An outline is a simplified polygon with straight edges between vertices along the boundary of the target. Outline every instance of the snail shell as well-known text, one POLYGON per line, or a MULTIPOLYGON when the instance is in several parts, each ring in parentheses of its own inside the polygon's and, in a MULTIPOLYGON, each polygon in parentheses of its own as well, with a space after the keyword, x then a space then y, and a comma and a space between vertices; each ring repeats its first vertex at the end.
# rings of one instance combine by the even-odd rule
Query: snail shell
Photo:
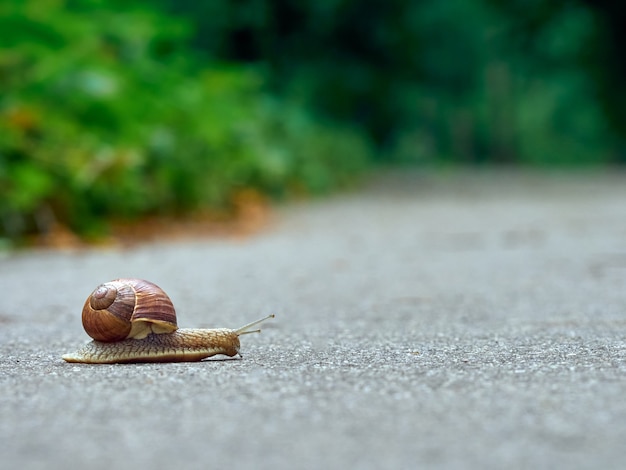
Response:
POLYGON ((275 315, 271 315, 233 330, 225 328, 213 329, 179 329, 177 325, 176 313, 172 302, 165 292, 155 284, 141 279, 118 279, 99 285, 87 299, 83 307, 82 318, 84 329, 94 340, 76 352, 61 357, 68 362, 100 363, 157 362, 169 362, 198 361, 217 354, 223 354, 231 357, 239 354, 240 343, 239 336, 260 331, 250 328, 275 315))
POLYGON ((85 302, 82 313, 83 326, 88 335, 97 341, 106 342, 113 342, 129 338, 140 339, 144 338, 150 334, 170 333, 177 330, 176 312, 171 300, 161 288, 151 282, 139 279, 119 279, 102 284, 95 289, 85 302))

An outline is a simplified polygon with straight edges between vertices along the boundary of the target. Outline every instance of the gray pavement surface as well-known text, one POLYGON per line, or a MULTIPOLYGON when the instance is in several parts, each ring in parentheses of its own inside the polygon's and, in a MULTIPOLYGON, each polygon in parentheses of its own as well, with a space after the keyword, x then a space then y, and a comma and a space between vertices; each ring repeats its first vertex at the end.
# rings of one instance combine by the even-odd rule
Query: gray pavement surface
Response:
POLYGON ((270 229, 246 239, 206 239, 76 251, 38 251, 4 255, 0 260, 0 467, 9 469, 126 468, 175 469, 251 468, 258 469, 352 469, 479 468, 483 469, 626 468, 626 174, 614 173, 534 175, 489 171, 474 173, 424 174, 411 172, 382 175, 356 193, 279 208, 270 229), (85 298, 100 282, 119 277, 143 277, 163 286, 177 306, 180 327, 236 327, 274 311, 276 319, 264 325, 262 334, 242 337, 242 359, 177 364, 81 365, 64 363, 59 357, 88 341, 80 323, 80 311, 85 298))

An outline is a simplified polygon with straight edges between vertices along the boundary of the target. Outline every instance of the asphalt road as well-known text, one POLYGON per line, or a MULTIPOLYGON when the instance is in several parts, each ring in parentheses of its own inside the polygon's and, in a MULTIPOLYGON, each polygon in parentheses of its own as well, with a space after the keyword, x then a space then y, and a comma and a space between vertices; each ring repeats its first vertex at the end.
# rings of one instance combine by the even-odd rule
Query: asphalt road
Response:
POLYGON ((540 175, 486 172, 471 174, 394 174, 381 177, 356 193, 279 208, 269 229, 245 239, 206 239, 76 251, 39 251, 5 255, 0 260, 0 452, 3 469, 218 469, 413 469, 417 468, 544 469, 624 469, 626 453, 626 173, 540 175), (235 327, 272 312, 277 315, 259 334, 242 337, 242 359, 170 364, 96 365, 66 364, 59 357, 88 341, 80 323, 80 311, 85 298, 100 282, 122 276, 146 278, 162 286, 174 301, 182 327, 235 327))

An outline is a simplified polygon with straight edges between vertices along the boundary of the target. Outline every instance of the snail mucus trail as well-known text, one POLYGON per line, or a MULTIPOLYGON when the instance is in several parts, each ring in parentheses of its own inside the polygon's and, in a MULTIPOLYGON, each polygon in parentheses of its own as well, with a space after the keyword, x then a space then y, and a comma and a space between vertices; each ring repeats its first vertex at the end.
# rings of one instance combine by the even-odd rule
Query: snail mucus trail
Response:
POLYGON ((178 328, 173 303, 163 290, 151 282, 139 279, 118 279, 98 286, 85 302, 82 313, 82 321, 84 329, 93 340, 74 353, 61 356, 66 362, 81 363, 189 362, 197 361, 220 354, 232 357, 239 354, 240 345, 239 336, 261 331, 255 328, 258 324, 274 316, 270 315, 236 329, 221 328, 213 329, 187 328, 178 328))

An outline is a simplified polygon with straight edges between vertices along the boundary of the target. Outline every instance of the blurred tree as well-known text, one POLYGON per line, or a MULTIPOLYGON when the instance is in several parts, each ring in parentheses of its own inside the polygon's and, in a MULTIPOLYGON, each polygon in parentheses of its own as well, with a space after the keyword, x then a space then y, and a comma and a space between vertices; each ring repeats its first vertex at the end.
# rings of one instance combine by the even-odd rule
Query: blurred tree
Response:
POLYGON ((620 142, 620 150, 616 157, 616 161, 620 163, 626 163, 626 113, 626 92, 623 85, 626 81, 626 51, 623 46, 626 42, 626 6, 622 1, 610 0, 600 0, 596 1, 584 0, 586 4, 594 11, 596 24, 594 32, 594 37, 589 46, 585 58, 586 64, 594 82, 595 88, 603 107, 613 126, 621 137, 620 142))
POLYGON ((293 0, 218 0, 200 5, 189 1, 161 0, 171 8, 193 15, 197 26, 196 44, 216 57, 266 64, 274 90, 308 105, 322 115, 362 126, 378 145, 380 158, 428 162, 449 161, 470 162, 585 163, 614 161, 618 140, 608 125, 605 109, 618 121, 618 107, 606 91, 617 92, 608 79, 617 75, 599 60, 588 60, 607 48, 604 25, 595 21, 594 13, 581 1, 558 0, 552 1, 452 0, 441 2, 434 0, 322 0, 310 3, 293 0))

